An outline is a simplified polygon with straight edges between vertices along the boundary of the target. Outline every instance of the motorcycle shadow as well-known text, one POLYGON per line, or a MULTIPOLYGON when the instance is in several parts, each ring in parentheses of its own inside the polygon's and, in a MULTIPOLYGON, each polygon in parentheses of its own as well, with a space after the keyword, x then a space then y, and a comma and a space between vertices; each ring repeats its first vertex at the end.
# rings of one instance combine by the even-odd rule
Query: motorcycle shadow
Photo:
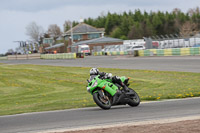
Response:
MULTIPOLYGON (((117 106, 113 106, 108 110, 101 109, 100 107, 97 107, 93 108, 87 110, 89 111, 106 111, 119 110, 128 108, 132 109, 130 108, 134 108, 136 107, 131 107, 128 105, 115 105, 117 106)), ((137 108, 138 108, 138 107, 137 106, 137 108)))

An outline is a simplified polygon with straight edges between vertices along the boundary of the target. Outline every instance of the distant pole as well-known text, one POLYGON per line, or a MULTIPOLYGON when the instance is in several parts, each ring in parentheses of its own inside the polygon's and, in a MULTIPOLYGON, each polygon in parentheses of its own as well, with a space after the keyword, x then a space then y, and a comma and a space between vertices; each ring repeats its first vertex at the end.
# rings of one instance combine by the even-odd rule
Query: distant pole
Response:
POLYGON ((186 47, 184 34, 180 33, 181 38, 183 39, 183 43, 182 47, 186 47))
POLYGON ((161 37, 164 41, 164 48, 168 48, 166 46, 166 38, 162 35, 160 35, 161 37))
POLYGON ((173 39, 173 43, 172 47, 175 47, 175 40, 174 42, 175 39, 173 35, 171 33, 170 35, 173 39))
POLYGON ((157 35, 154 37, 158 38, 159 42, 159 46, 162 50, 163 47, 163 44, 161 42, 164 40, 157 35))
POLYGON ((161 40, 158 36, 154 36, 154 39, 155 37, 158 42, 159 44, 159 49, 162 48, 161 41, 161 40))
POLYGON ((177 34, 174 35, 178 38, 178 49, 179 47, 179 35, 177 34))
POLYGON ((190 34, 188 39, 189 43, 189 48, 191 45, 190 38, 190 34))
POLYGON ((166 33, 165 37, 168 39, 168 48, 171 48, 171 45, 169 43, 169 37, 166 33))
POLYGON ((72 21, 71 23, 71 46, 73 43, 73 32, 72 25, 72 21))
POLYGON ((157 38, 153 36, 149 37, 152 38, 155 42, 157 39, 157 38))
POLYGON ((196 44, 196 32, 194 30, 194 39, 193 48, 196 44))

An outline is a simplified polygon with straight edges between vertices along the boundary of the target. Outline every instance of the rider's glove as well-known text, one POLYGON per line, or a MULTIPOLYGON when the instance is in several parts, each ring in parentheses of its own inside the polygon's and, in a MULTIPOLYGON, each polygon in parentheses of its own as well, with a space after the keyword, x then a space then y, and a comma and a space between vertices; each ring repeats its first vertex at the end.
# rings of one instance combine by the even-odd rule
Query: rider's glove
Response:
POLYGON ((112 74, 110 73, 106 73, 105 77, 108 79, 112 79, 112 74))
POLYGON ((102 77, 106 75, 106 73, 102 72, 101 72, 98 74, 102 77))

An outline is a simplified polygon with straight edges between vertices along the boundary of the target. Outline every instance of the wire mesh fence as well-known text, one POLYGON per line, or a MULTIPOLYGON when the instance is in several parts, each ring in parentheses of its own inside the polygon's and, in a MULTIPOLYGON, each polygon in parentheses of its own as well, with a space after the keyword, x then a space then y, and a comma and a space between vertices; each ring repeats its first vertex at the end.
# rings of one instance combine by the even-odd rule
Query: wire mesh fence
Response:
POLYGON ((188 36, 186 37, 175 34, 173 35, 172 34, 168 35, 153 36, 146 38, 148 37, 144 37, 144 39, 146 43, 146 49, 150 49, 155 48, 160 49, 173 48, 177 48, 194 47, 200 47, 200 35, 198 34, 194 36, 188 36))

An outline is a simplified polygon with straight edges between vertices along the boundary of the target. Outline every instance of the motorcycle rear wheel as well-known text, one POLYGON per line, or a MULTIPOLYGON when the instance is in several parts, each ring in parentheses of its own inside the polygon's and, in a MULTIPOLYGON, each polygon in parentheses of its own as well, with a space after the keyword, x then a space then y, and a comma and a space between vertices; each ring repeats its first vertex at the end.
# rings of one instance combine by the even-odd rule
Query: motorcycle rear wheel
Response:
POLYGON ((107 98, 108 99, 103 99, 101 98, 99 93, 97 92, 95 93, 93 93, 93 99, 97 105, 103 109, 107 110, 111 108, 111 101, 107 98))
POLYGON ((134 93, 134 97, 133 95, 129 100, 128 105, 134 107, 139 105, 140 104, 140 100, 139 96, 133 89, 129 88, 129 92, 130 91, 134 93))

